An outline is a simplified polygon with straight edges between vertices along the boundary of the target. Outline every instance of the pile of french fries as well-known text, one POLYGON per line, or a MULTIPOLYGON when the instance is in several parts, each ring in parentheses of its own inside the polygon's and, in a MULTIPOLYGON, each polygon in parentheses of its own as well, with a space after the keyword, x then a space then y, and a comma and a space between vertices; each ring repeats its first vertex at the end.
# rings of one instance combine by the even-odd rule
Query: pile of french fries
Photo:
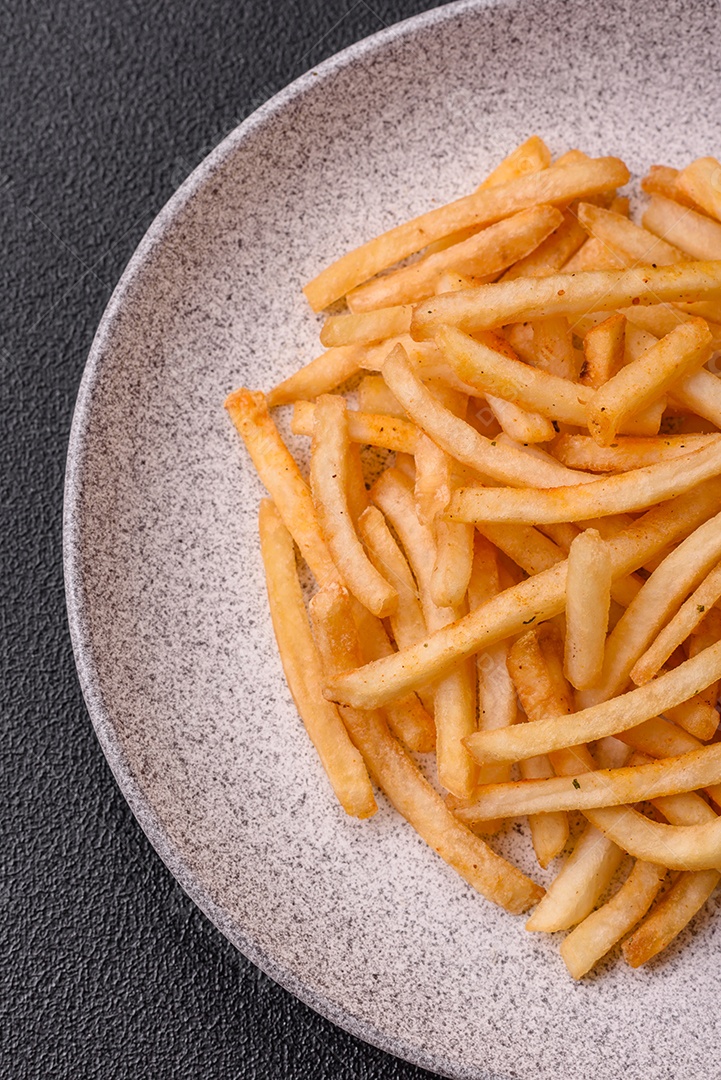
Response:
POLYGON ((376 237, 323 270, 303 291, 315 312, 345 301, 348 310, 327 316, 320 335, 326 350, 267 394, 240 388, 225 403, 270 496, 260 507, 260 536, 273 624, 290 690, 341 807, 359 819, 374 815, 374 783, 435 851, 481 894, 515 914, 534 908, 525 926, 532 931, 568 931, 560 952, 571 975, 579 979, 621 940, 624 960, 636 968, 666 948, 704 905, 721 878, 721 743, 716 741, 721 653, 721 386, 713 365, 721 345, 721 163, 702 157, 681 171, 655 165, 640 184, 648 199, 639 226, 629 219, 629 200, 618 192, 631 178, 622 160, 570 151, 554 161, 542 139, 533 136, 502 162, 472 193, 376 237), (539 866, 559 860, 557 874, 546 891, 490 847, 489 838, 517 818, 526 818, 539 866), (293 405, 292 432, 312 438, 307 479, 280 436, 270 409, 293 405), (299 578, 296 547, 318 586, 308 605, 299 578))

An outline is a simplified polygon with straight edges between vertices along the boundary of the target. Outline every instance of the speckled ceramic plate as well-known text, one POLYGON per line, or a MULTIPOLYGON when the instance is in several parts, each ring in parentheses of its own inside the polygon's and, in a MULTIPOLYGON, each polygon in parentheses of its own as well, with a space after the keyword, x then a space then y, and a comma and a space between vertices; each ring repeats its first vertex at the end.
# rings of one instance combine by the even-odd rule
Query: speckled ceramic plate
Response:
POLYGON ((719 148, 720 7, 689 2, 453 3, 355 45, 294 83, 247 120, 192 175, 161 213, 129 265, 98 331, 79 395, 68 460, 65 533, 68 607, 80 678, 98 737, 129 803, 164 860, 197 904, 245 954, 292 992, 363 1039, 449 1077, 591 1078, 601 1079, 717 1076, 718 927, 707 910, 664 959, 634 973, 615 959, 579 986, 566 977, 556 941, 525 933, 522 923, 477 897, 385 804, 372 822, 352 822, 339 811, 290 702, 267 615, 255 517, 262 489, 221 407, 226 392, 241 383, 268 388, 314 354, 319 322, 304 303, 299 287, 333 257, 392 224, 465 192, 520 140, 538 131, 557 152, 578 144, 592 153, 620 153, 637 174, 658 160, 674 163, 719 148))

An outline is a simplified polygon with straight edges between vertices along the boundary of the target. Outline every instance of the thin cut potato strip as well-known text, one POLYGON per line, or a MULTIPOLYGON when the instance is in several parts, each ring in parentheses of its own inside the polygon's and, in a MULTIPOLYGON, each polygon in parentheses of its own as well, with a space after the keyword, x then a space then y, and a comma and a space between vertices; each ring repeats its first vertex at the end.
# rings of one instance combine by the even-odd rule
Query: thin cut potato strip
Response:
POLYGON ((656 679, 634 690, 568 716, 560 716, 513 728, 487 732, 477 732, 466 739, 466 746, 480 764, 492 761, 517 761, 523 758, 550 752, 622 732, 686 700, 701 689, 721 677, 721 641, 656 679))
POLYGON ((679 173, 678 169, 662 165, 651 165, 648 173, 641 181, 641 187, 643 191, 652 196, 661 196, 680 204, 685 207, 693 209, 699 209, 696 203, 691 199, 679 188, 677 181, 679 173))
MULTIPOLYGON (((520 451, 512 451, 479 434, 473 427, 446 409, 420 381, 401 346, 397 346, 383 364, 383 375, 391 390, 420 429, 424 431, 444 450, 458 461, 488 476, 506 483, 525 485, 532 479, 539 487, 556 487, 562 483, 581 482, 584 478, 582 474, 575 474, 560 465, 530 459, 520 451)), ((591 482, 594 477, 585 477, 591 482)))
MULTIPOLYGON (((483 607, 394 656, 330 680, 325 693, 333 699, 363 707, 374 707, 440 675, 481 648, 519 632, 532 623, 539 623, 560 613, 564 608, 567 566, 565 560, 488 601, 483 607)), ((699 526, 713 511, 721 494, 721 484, 715 482, 702 485, 670 504, 655 508, 639 519, 623 533, 609 541, 614 576, 623 576, 643 565, 651 556, 699 526)))
POLYGON ((721 224, 705 215, 662 196, 655 196, 645 211, 642 219, 644 227, 651 232, 663 237, 696 259, 718 259, 721 251, 721 224))
POLYGON ((320 336, 321 342, 326 347, 348 346, 353 344, 375 342, 409 332, 412 308, 408 306, 398 305, 356 314, 343 314, 329 317, 322 328, 320 336))
POLYGON ((697 159, 682 170, 676 178, 676 187, 721 223, 721 163, 716 159, 710 156, 697 159))
POLYGON ((346 414, 345 403, 342 398, 325 395, 317 400, 311 458, 311 489, 321 528, 340 574, 358 600, 374 614, 381 617, 389 614, 397 602, 397 593, 369 561, 363 550, 352 523, 345 486, 348 467, 346 414))
POLYGON ((376 308, 413 303, 434 294, 439 277, 447 271, 452 271, 475 278, 491 278, 533 251, 563 220, 561 212, 551 206, 534 206, 478 232, 461 242, 372 281, 351 292, 346 298, 351 312, 365 312, 376 308))
POLYGON ((570 782, 567 777, 556 777, 503 784, 489 785, 478 794, 471 805, 456 811, 461 820, 468 822, 499 817, 508 817, 565 810, 579 810, 632 803, 699 789, 721 782, 721 744, 714 744, 678 757, 667 758, 644 765, 595 771, 579 775, 570 782))
POLYGON ((637 263, 645 263, 657 266, 666 265, 685 261, 686 257, 685 253, 646 230, 636 225, 624 217, 604 208, 582 202, 578 209, 579 220, 591 235, 625 255, 637 263))
POLYGON ((261 548, 265 569, 271 616, 282 662, 289 688, 309 736, 315 747, 338 800, 348 814, 363 818, 373 815, 377 808, 371 784, 362 757, 351 741, 335 706, 323 698, 320 689, 322 682, 321 663, 313 639, 297 574, 293 541, 273 503, 266 499, 261 502, 259 521, 261 548))
POLYGON ((573 978, 578 979, 588 972, 604 955, 642 919, 658 894, 666 874, 666 869, 652 863, 636 861, 626 880, 613 897, 574 928, 560 945, 560 954, 573 978))
POLYGON ((564 167, 521 176, 502 185, 486 188, 422 215, 381 235, 342 257, 324 270, 303 289, 314 312, 321 310, 376 274, 420 250, 433 241, 464 228, 489 225, 523 209, 540 204, 563 205, 573 200, 623 185, 629 180, 629 171, 618 158, 607 157, 570 163, 564 167))
POLYGON ((460 488, 452 497, 446 516, 452 521, 483 522, 489 521, 531 523, 574 521, 645 508, 680 495, 705 480, 721 473, 721 437, 709 445, 690 452, 684 456, 627 473, 594 480, 583 485, 559 487, 550 490, 505 488, 460 488))
POLYGON ((611 379, 623 365, 626 328, 626 317, 620 313, 616 313, 590 329, 585 335, 583 343, 584 359, 579 378, 582 384, 595 388, 601 387, 611 379))
POLYGON ((543 169, 548 168, 551 163, 551 153, 545 142, 538 135, 532 135, 507 155, 499 164, 478 186, 478 190, 494 187, 526 174, 539 172, 543 169))
MULTIPOLYGON (((342 707, 341 713, 352 739, 362 754, 371 774, 395 807, 433 849, 467 881, 487 898, 514 913, 521 913, 539 900, 544 891, 509 862, 497 855, 480 839, 458 821, 423 776, 416 765, 390 734, 381 714, 342 707)), ((359 662, 359 648, 350 631, 351 618, 347 592, 339 585, 331 585, 319 591, 311 602, 311 617, 318 647, 327 672, 338 672, 359 662)))
POLYGON ((721 868, 721 817, 706 823, 685 826, 670 825, 651 820, 629 806, 587 810, 585 814, 594 826, 608 838, 634 857, 659 864, 673 870, 706 870, 721 868))
POLYGON ((682 456, 688 452, 711 444, 716 436, 701 434, 657 436, 644 438, 619 436, 611 447, 601 447, 589 436, 565 434, 557 438, 553 446, 553 454, 568 467, 596 473, 623 472, 648 466, 672 458, 682 456))
POLYGON ((699 911, 715 890, 721 878, 721 872, 714 870, 681 873, 672 887, 641 925, 622 945, 623 957, 631 967, 636 968, 647 962, 666 948, 699 911))
POLYGON ((601 677, 611 595, 611 562, 609 549, 596 529, 588 529, 574 539, 569 549, 566 594, 566 633, 564 666, 566 677, 577 689, 586 689, 596 684, 601 677))
POLYGON ((684 302, 721 298, 721 261, 695 261, 664 267, 559 274, 544 278, 523 279, 490 284, 422 301, 414 308, 411 329, 411 335, 419 340, 432 339, 439 325, 449 324, 467 332, 490 329, 509 323, 558 315, 583 314, 588 311, 607 311, 634 304, 657 303, 669 300, 684 302))
MULTIPOLYGON (((418 429, 410 422, 385 414, 377 414, 347 410, 348 437, 354 442, 412 454, 417 449, 418 429)), ((310 401, 295 401, 292 423, 292 430, 294 434, 312 437, 313 433, 316 405, 310 401)))
POLYGON ((504 273, 501 280, 511 280, 521 277, 543 277, 559 272, 586 240, 586 232, 578 222, 576 214, 569 208, 563 212, 563 220, 550 236, 535 248, 533 252, 517 262, 504 273))
POLYGON ((633 682, 640 685, 653 678, 678 646, 683 643, 702 621, 706 612, 721 598, 721 562, 711 571, 674 616, 661 631, 653 643, 636 662, 630 673, 633 682))
POLYGON ((554 932, 572 927, 587 917, 596 905, 599 897, 607 888, 620 865, 624 854, 623 850, 614 843, 608 843, 600 831, 589 825, 577 840, 573 851, 550 886, 547 892, 526 923, 526 930, 534 932, 554 932))
POLYGON ((591 434, 602 447, 610 445, 624 422, 650 404, 672 386, 708 361, 711 354, 711 335, 705 320, 697 319, 678 326, 644 353, 640 358, 625 366, 600 387, 587 407, 588 425, 591 434))

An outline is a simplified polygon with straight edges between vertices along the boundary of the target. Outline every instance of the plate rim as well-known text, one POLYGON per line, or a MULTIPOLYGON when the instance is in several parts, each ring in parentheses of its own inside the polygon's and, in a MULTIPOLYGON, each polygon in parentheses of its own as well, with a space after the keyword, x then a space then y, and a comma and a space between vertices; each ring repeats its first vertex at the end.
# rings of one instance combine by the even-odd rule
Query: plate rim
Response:
POLYGON ((245 933, 222 909, 171 841, 154 808, 137 783, 103 699, 93 655, 82 583, 82 515, 78 509, 83 483, 87 435, 95 389, 105 365, 113 356, 105 349, 123 309, 126 296, 179 215, 235 151, 250 136, 283 109, 362 56, 378 51, 397 39, 462 16, 467 12, 517 6, 517 0, 453 0, 402 20, 362 38, 303 73, 257 108, 221 140, 171 195, 150 224, 123 271, 104 310, 87 357, 73 411, 66 460, 63 502, 62 551, 66 608, 74 660, 86 708, 105 759, 128 806, 159 858, 194 904, 245 958, 309 1008, 356 1038, 392 1056, 452 1080, 481 1080, 492 1075, 485 1070, 469 1070, 459 1062, 422 1050, 399 1037, 395 1039, 309 987, 245 933))

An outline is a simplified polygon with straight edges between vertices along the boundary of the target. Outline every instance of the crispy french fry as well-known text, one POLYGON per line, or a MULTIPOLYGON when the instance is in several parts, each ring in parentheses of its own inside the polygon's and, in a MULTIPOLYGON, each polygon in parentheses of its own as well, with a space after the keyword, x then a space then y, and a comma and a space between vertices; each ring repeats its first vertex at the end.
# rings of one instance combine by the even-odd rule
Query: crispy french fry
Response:
POLYGON ((518 522, 522 523, 561 522, 643 509, 681 494, 705 480, 721 473, 721 439, 677 458, 623 474, 611 476, 584 484, 551 489, 487 488, 478 487, 458 489, 452 496, 446 515, 448 520, 472 522, 518 522))
POLYGON ((536 319, 530 323, 533 331, 532 346, 533 363, 540 369, 561 378, 575 380, 579 370, 572 344, 572 337, 568 321, 564 315, 555 315, 546 318, 536 319))
POLYGON ((360 411, 371 414, 379 414, 392 416, 399 419, 407 419, 406 412, 391 392, 381 374, 370 374, 363 377, 358 386, 358 406, 360 411))
POLYGON ((721 163, 713 157, 703 157, 696 160, 684 168, 676 178, 676 187, 714 218, 721 223, 721 163))
POLYGON ((647 962, 667 947, 699 911, 715 890, 721 878, 721 874, 716 870, 682 873, 666 895, 643 923, 622 945, 623 957, 631 967, 636 968, 647 962))
MULTIPOLYGON (((651 232, 661 236, 694 258, 699 259, 718 259, 721 252, 721 225, 705 215, 662 196, 654 196, 644 213, 642 220, 645 228, 651 232)), ((674 301, 674 296, 666 298, 674 301)))
MULTIPOLYGON (((568 815, 563 811, 555 813, 546 813, 538 815, 529 815, 528 820, 533 845, 539 865, 545 869, 563 850, 569 838, 569 830, 568 815)), ((519 770, 523 780, 530 780, 553 776, 553 768, 548 758, 543 755, 519 762, 519 770)), ((458 809, 455 816, 460 816, 458 809)))
POLYGON ((376 342, 407 333, 409 329, 412 310, 410 306, 398 305, 365 312, 330 316, 326 321, 321 331, 320 338, 322 344, 327 347, 349 346, 354 344, 376 342))
POLYGON ((362 818, 370 817, 377 809, 370 780, 361 755, 351 742, 336 707, 322 697, 321 688, 323 678, 320 660, 313 640, 297 573, 293 541, 273 503, 266 499, 261 502, 259 519, 261 551, 265 567, 270 610, 281 659, 289 688, 309 736, 315 747, 338 800, 348 814, 362 818))
POLYGON ((631 669, 630 676, 634 683, 641 685, 652 679, 678 646, 683 643, 701 622, 705 614, 721 597, 721 563, 717 563, 691 595, 681 606, 673 618, 665 625, 649 648, 644 652, 631 669))
POLYGON ((291 533, 319 585, 340 578, 317 521, 310 492, 293 458, 283 442, 271 417, 263 394, 241 388, 227 397, 225 406, 252 459, 261 480, 271 496, 286 527, 291 533))
POLYGON ((537 932, 553 932, 572 927, 587 917, 593 909, 600 895, 605 891, 623 859, 623 850, 615 844, 607 843, 603 834, 592 826, 588 826, 575 843, 574 849, 549 888, 545 896, 526 923, 526 930, 537 932))
POLYGON ((563 212, 563 220, 556 229, 525 258, 520 259, 503 274, 501 280, 511 280, 522 277, 543 277, 559 272, 586 240, 586 232, 578 222, 576 214, 572 210, 568 209, 563 212))
POLYGON ((609 210, 582 202, 578 209, 579 220, 590 234, 636 263, 652 264, 656 266, 669 265, 685 261, 686 257, 682 251, 653 234, 629 221, 628 219, 609 210))
POLYGON ((347 301, 352 312, 364 312, 383 307, 413 303, 435 294, 439 277, 446 272, 451 271, 476 278, 492 278, 534 250, 563 220, 560 211, 551 206, 534 206, 475 233, 461 242, 429 255, 407 266, 369 282, 348 294, 347 301))
POLYGON ((413 309, 411 335, 418 340, 432 339, 441 324, 451 324, 469 333, 493 328, 512 322, 583 313, 590 310, 607 311, 632 304, 655 303, 671 300, 684 303, 721 297, 721 261, 699 261, 658 268, 646 267, 615 271, 558 274, 544 278, 523 279, 484 285, 475 288, 424 300, 413 309))
POLYGON ((478 186, 478 190, 495 187, 527 174, 539 172, 551 165, 551 153, 544 141, 538 135, 533 135, 526 140, 507 155, 503 160, 478 186))
POLYGON ((505 433, 511 438, 518 442, 531 444, 547 442, 553 439, 555 435, 555 430, 550 420, 538 413, 526 410, 515 403, 486 393, 486 402, 505 433))
POLYGON ((479 764, 495 761, 515 761, 622 732, 689 698, 694 693, 721 677, 721 646, 720 642, 649 683, 627 693, 574 713, 572 717, 560 716, 517 727, 495 731, 477 732, 467 737, 466 745, 479 764))
POLYGON ((569 549, 566 594, 566 633, 564 666, 566 677, 577 689, 587 689, 597 683, 601 676, 611 594, 611 561, 608 547, 596 530, 588 529, 574 539, 569 549))
POLYGON ((346 484, 348 469, 348 442, 345 401, 337 396, 325 395, 319 398, 316 406, 311 458, 311 490, 321 529, 341 575, 359 601, 378 617, 388 615, 397 602, 397 593, 368 560, 354 529, 349 508, 346 484))
POLYGON ((633 803, 696 790, 721 782, 721 744, 713 744, 677 757, 667 758, 642 765, 582 773, 571 781, 565 776, 488 785, 477 794, 472 804, 456 811, 460 819, 468 823, 480 820, 570 810, 582 810, 633 803))
POLYGON ((602 387, 622 368, 624 357, 626 319, 624 315, 616 313, 589 330, 585 335, 583 345, 584 359, 579 378, 581 384, 594 388, 602 387))
POLYGON ((610 446, 623 422, 649 405, 673 385, 705 364, 711 354, 711 335, 704 320, 698 319, 677 327, 654 345, 637 360, 625 366, 600 387, 587 407, 588 425, 591 435, 602 446, 610 446))
MULTIPOLYGON (((348 437, 354 442, 407 453, 415 453, 419 431, 412 423, 386 414, 378 414, 347 410, 348 437)), ((315 405, 310 401, 300 400, 295 402, 291 427, 294 434, 312 437, 315 414, 315 405)))
MULTIPOLYGON (((438 775, 444 788, 460 798, 469 798, 476 783, 477 769, 462 740, 476 728, 476 686, 474 665, 464 661, 435 685, 434 710, 438 775)), ((463 608, 441 607, 434 602, 430 588, 436 554, 434 537, 431 528, 418 520, 410 483, 397 470, 389 469, 378 478, 371 491, 373 501, 391 523, 402 543, 417 581, 425 622, 430 631, 449 625, 463 612, 463 608)))
POLYGON ((676 457, 708 445, 714 440, 715 435, 672 435, 640 438, 636 437, 620 436, 608 447, 600 447, 590 436, 565 434, 558 437, 552 448, 555 456, 568 467, 596 473, 623 472, 648 466, 676 457))
POLYGON ((642 919, 658 894, 666 874, 665 868, 646 862, 636 861, 628 877, 613 897, 600 908, 589 915, 571 931, 561 945, 560 954, 573 978, 579 979, 585 974, 630 930, 642 919))
POLYGON ((402 348, 398 346, 385 362, 383 369, 384 378, 410 417, 435 443, 458 461, 486 475, 507 483, 523 485, 533 479, 539 487, 553 487, 565 482, 577 482, 583 478, 560 465, 531 460, 520 451, 513 452, 507 447, 499 447, 479 433, 469 424, 446 409, 423 384, 416 375, 402 348))
POLYGON ((352 345, 326 351, 274 387, 267 395, 267 401, 269 408, 302 400, 310 400, 321 394, 331 392, 356 374, 361 368, 362 346, 352 345))
POLYGON ((619 270, 628 268, 628 260, 623 256, 595 237, 590 237, 562 267, 562 272, 566 274, 596 271, 619 270))
MULTIPOLYGON (((456 623, 431 634, 428 638, 394 656, 331 680, 325 691, 331 698, 361 707, 373 707, 439 676, 479 649, 517 633, 533 622, 539 624, 563 611, 567 565, 564 561, 515 586, 456 623)), ((621 534, 609 541, 614 576, 623 576, 643 565, 653 555, 698 527, 714 510, 721 491, 721 485, 716 481, 703 484, 670 504, 652 509, 621 534)))
POLYGON ((447 606, 454 607, 461 604, 466 594, 470 577, 473 552, 473 527, 450 522, 440 519, 435 522, 436 558, 430 584, 431 594, 435 603, 441 607, 447 606))
POLYGON ((587 810, 585 814, 594 826, 608 838, 635 857, 667 867, 673 870, 702 870, 715 869, 721 865, 721 817, 702 824, 688 825, 669 825, 650 820, 630 806, 587 810))
POLYGON ((616 158, 598 158, 569 164, 564 167, 521 176, 502 185, 484 189, 420 216, 381 235, 342 257, 324 270, 302 290, 314 311, 321 310, 376 274, 418 251, 433 241, 465 228, 489 225, 523 209, 540 204, 564 205, 573 200, 623 185, 630 177, 625 165, 616 158))
MULTIPOLYGON (((376 781, 396 808, 432 848, 470 884, 490 900, 515 913, 523 912, 542 896, 543 890, 507 861, 491 851, 484 842, 458 822, 412 761, 390 734, 380 712, 359 712, 344 706, 340 712, 351 736, 376 781)), ((359 648, 348 628, 352 622, 347 592, 339 585, 330 585, 318 592, 311 602, 311 617, 318 647, 327 673, 337 673, 358 664, 360 656, 359 648)))
POLYGON ((697 205, 679 188, 676 182, 679 174, 679 170, 671 167, 660 165, 652 165, 646 177, 641 180, 641 189, 648 194, 654 196, 658 195, 681 204, 692 209, 698 209, 697 205))

